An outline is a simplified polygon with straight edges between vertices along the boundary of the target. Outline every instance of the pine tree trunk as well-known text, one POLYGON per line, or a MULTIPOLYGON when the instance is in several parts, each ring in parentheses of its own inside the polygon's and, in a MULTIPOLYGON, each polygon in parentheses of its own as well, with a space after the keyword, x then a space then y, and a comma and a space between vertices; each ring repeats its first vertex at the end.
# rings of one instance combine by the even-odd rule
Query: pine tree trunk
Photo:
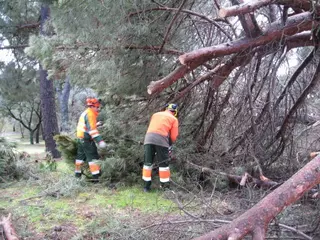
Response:
POLYGON ((66 77, 65 82, 62 88, 59 89, 59 97, 61 121, 61 126, 60 130, 63 132, 67 132, 70 130, 69 125, 69 117, 68 104, 70 93, 71 87, 69 79, 69 77, 66 77))
POLYGON ((32 131, 29 131, 29 135, 30 143, 32 146, 34 143, 34 131, 30 130, 32 131))
MULTIPOLYGON (((60 154, 56 147, 56 144, 53 138, 55 134, 59 134, 59 132, 56 113, 55 98, 53 83, 51 80, 47 79, 47 71, 43 69, 40 63, 40 89, 41 107, 43 122, 43 131, 46 150, 51 153, 53 158, 56 158, 60 157, 60 154)), ((41 34, 46 35, 44 28, 45 21, 49 18, 49 9, 48 5, 44 4, 41 8, 41 34)))
POLYGON ((37 145, 40 141, 40 128, 41 130, 40 126, 39 126, 36 131, 36 134, 35 139, 37 145))

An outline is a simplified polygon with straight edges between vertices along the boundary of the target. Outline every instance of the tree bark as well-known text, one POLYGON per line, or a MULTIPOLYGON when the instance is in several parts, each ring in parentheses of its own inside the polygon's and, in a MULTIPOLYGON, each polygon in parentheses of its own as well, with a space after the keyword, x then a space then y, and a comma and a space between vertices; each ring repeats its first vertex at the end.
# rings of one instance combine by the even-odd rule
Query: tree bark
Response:
POLYGON ((219 16, 223 18, 229 17, 232 16, 236 16, 240 14, 250 13, 251 12, 261 7, 271 4, 274 0, 261 0, 259 1, 252 1, 248 2, 238 5, 233 6, 228 8, 221 8, 219 11, 219 16))
POLYGON ((61 119, 60 126, 60 130, 63 132, 67 132, 70 130, 69 125, 69 114, 68 105, 71 87, 69 77, 67 76, 63 85, 63 87, 61 86, 58 90, 60 111, 61 119))
MULTIPOLYGON (((246 34, 246 37, 249 38, 253 38, 258 37, 261 33, 261 31, 253 14, 249 13, 245 14, 239 14, 238 17, 243 28, 246 34)), ((239 6, 239 3, 243 3, 243 0, 231 0, 232 4, 236 6, 239 6)))
POLYGON ((219 16, 224 18, 234 16, 236 16, 240 14, 244 14, 252 12, 257 9, 267 5, 276 4, 283 5, 289 7, 290 7, 295 10, 296 9, 301 9, 305 11, 309 11, 313 10, 317 15, 320 11, 320 6, 315 3, 314 2, 314 7, 312 4, 310 0, 254 0, 256 1, 252 1, 248 2, 235 6, 220 9, 219 14, 219 16))
MULTIPOLYGON (((40 65, 40 88, 41 108, 43 123, 43 131, 46 150, 51 153, 53 158, 57 158, 60 157, 60 154, 56 147, 56 144, 53 138, 55 134, 59 134, 59 132, 56 113, 55 98, 53 83, 51 80, 47 79, 47 71, 40 65)), ((44 29, 44 25, 49 16, 49 5, 43 4, 41 8, 41 35, 47 35, 44 29)))
MULTIPOLYGON (((312 23, 310 13, 303 13, 303 15, 295 16, 295 19, 290 18, 293 26, 288 27, 288 24, 284 27, 281 22, 275 22, 264 34, 257 38, 253 39, 244 38, 230 43, 222 44, 212 47, 206 49, 211 49, 210 57, 206 56, 207 52, 203 51, 204 49, 197 50, 190 53, 192 59, 188 65, 180 65, 175 70, 165 77, 157 81, 152 81, 149 85, 147 89, 148 94, 153 95, 159 93, 181 78, 186 74, 203 64, 208 60, 212 58, 231 54, 241 52, 246 48, 264 45, 271 43, 275 45, 279 43, 279 41, 285 41, 287 45, 288 49, 304 46, 310 46, 316 44, 311 38, 311 31, 297 34, 292 33, 293 36, 288 36, 289 29, 293 30, 302 27, 301 22, 293 22, 298 19, 302 22, 305 16, 310 20, 305 27, 311 29, 312 23), (284 34, 288 34, 286 38, 283 38, 284 34)), ((181 55, 180 58, 188 57, 188 54, 181 55)), ((305 31, 302 28, 301 31, 305 31)))
MULTIPOLYGON (((280 48, 276 45, 267 45, 262 47, 257 48, 253 51, 235 55, 224 64, 222 64, 213 69, 201 76, 177 94, 172 101, 177 101, 192 89, 199 84, 207 80, 213 81, 213 86, 217 89, 224 81, 235 68, 241 65, 245 65, 255 54, 259 54, 261 56, 265 56, 274 52, 280 48)), ((164 89, 172 84, 177 80, 183 77, 190 70, 182 65, 173 72, 164 78, 157 81, 151 82, 148 87, 148 94, 154 94, 160 92, 164 89)), ((288 51, 293 48, 301 46, 312 46, 316 44, 311 40, 311 32, 305 32, 288 37, 283 44, 287 47, 288 51)))
POLYGON ((297 33, 305 31, 310 30, 314 27, 319 25, 319 23, 313 21, 313 16, 311 12, 305 12, 288 18, 287 23, 284 27, 280 21, 270 24, 270 28, 266 31, 260 36, 256 38, 252 39, 245 38, 229 43, 225 43, 215 46, 198 49, 180 56, 179 59, 182 65, 189 65, 195 61, 203 63, 213 58, 233 54, 248 48, 252 48, 267 44, 272 41, 277 41, 281 39, 285 36, 291 36, 297 33))
POLYGON ((2 220, 0 221, 0 225, 4 226, 3 227, 4 233, 7 240, 19 240, 18 235, 17 235, 15 230, 11 222, 11 214, 9 214, 8 217, 2 217, 2 220))
POLYGON ((43 130, 44 139, 45 143, 46 151, 51 153, 53 158, 57 158, 60 157, 60 154, 56 147, 56 144, 53 138, 55 134, 56 136, 59 132, 57 121, 55 101, 54 94, 53 82, 47 79, 47 71, 43 69, 40 64, 40 90, 41 102, 43 130))
POLYGON ((296 201, 315 185, 320 183, 320 156, 318 155, 311 161, 279 187, 269 194, 258 203, 250 209, 229 224, 223 226, 215 230, 195 239, 198 240, 209 240, 213 239, 218 240, 236 240, 241 239, 250 234, 253 236, 253 240, 260 240, 265 239, 266 232, 269 224, 274 217, 278 215, 283 209, 296 201))

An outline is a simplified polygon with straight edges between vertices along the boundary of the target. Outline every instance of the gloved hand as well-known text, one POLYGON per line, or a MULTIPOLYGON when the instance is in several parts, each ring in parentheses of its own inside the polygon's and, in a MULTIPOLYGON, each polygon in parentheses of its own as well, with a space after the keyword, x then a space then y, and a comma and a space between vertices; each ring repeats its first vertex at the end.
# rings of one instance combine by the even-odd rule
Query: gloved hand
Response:
POLYGON ((107 146, 107 145, 103 140, 98 143, 99 148, 106 148, 107 146))
POLYGON ((97 128, 98 127, 99 127, 103 125, 103 122, 99 121, 96 123, 97 128))

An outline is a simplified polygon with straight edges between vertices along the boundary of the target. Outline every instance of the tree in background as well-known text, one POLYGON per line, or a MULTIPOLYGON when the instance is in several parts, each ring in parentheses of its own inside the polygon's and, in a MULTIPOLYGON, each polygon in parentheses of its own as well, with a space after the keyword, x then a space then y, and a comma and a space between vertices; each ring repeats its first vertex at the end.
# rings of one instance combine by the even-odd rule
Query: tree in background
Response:
MULTIPOLYGON (((24 54, 23 50, 27 45, 30 34, 39 34, 39 25, 42 36, 45 32, 44 25, 48 16, 46 11, 48 8, 48 2, 43 3, 43 7, 41 9, 41 2, 17 1, 12 1, 8 2, 1 3, 1 10, 2 14, 1 23, 4 30, 2 33, 5 39, 9 42, 9 46, 4 47, 1 49, 13 49, 13 52, 19 52, 24 59, 28 59, 24 54)), ((40 67, 39 73, 40 81, 40 91, 41 105, 43 120, 43 132, 46 145, 46 150, 50 152, 55 157, 59 157, 59 153, 56 148, 55 143, 53 139, 53 135, 59 133, 55 107, 55 94, 52 81, 48 81, 47 77, 47 72, 40 67)), ((49 3, 53 3, 50 0, 49 3)))
MULTIPOLYGON (((41 107, 43 119, 43 131, 46 149, 46 151, 50 152, 54 158, 60 157, 60 154, 56 147, 56 144, 53 137, 59 133, 56 111, 55 94, 53 83, 53 81, 47 78, 47 71, 43 67, 40 62, 40 67, 39 71, 40 75, 40 87, 41 107)), ((43 3, 41 7, 40 28, 40 35, 45 36, 49 34, 47 29, 45 29, 45 24, 49 16, 50 10, 49 5, 43 3)))
POLYGON ((63 132, 68 132, 72 129, 70 128, 69 115, 69 100, 71 88, 69 77, 66 77, 65 81, 63 82, 59 81, 56 88, 56 93, 57 91, 59 101, 60 119, 60 131, 63 132))
POLYGON ((11 55, 10 59, 5 59, 1 64, 1 72, 0 76, 1 82, 0 86, 1 104, 1 111, 8 117, 15 119, 21 126, 29 131, 30 144, 34 144, 34 137, 36 137, 36 142, 40 142, 38 134, 40 129, 41 121, 40 101, 39 90, 39 82, 37 79, 37 62, 29 58, 24 54, 23 47, 27 44, 30 33, 35 32, 35 27, 40 26, 37 22, 37 13, 39 9, 36 4, 19 1, 1 2, 0 9, 2 16, 0 19, 2 41, 11 49, 11 55))
MULTIPOLYGON (((39 83, 36 79, 36 72, 33 66, 23 65, 25 66, 18 66, 13 62, 7 65, 0 76, 1 86, 0 84, 1 104, 0 110, 8 116, 6 117, 11 117, 20 123, 23 127, 29 131, 30 144, 34 144, 34 137, 35 132, 39 130, 41 123, 40 99, 38 90, 39 83)), ((39 143, 39 139, 36 139, 36 142, 39 143)))

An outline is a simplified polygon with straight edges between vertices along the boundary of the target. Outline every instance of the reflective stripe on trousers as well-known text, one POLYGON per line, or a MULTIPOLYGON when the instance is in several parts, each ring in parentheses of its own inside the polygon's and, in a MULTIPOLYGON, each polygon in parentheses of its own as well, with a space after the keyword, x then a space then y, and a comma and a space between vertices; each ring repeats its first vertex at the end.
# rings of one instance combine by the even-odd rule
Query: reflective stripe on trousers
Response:
POLYGON ((169 182, 170 180, 170 168, 168 167, 159 167, 159 172, 160 182, 165 183, 165 182, 169 182))
POLYGON ((99 174, 100 172, 100 167, 97 163, 93 162, 89 162, 89 166, 91 174, 94 175, 99 174))
POLYGON ((76 159, 75 164, 75 173, 81 173, 81 168, 84 162, 85 161, 76 159))
POLYGON ((150 166, 145 165, 143 166, 142 179, 145 181, 151 181, 152 169, 152 165, 150 166))

